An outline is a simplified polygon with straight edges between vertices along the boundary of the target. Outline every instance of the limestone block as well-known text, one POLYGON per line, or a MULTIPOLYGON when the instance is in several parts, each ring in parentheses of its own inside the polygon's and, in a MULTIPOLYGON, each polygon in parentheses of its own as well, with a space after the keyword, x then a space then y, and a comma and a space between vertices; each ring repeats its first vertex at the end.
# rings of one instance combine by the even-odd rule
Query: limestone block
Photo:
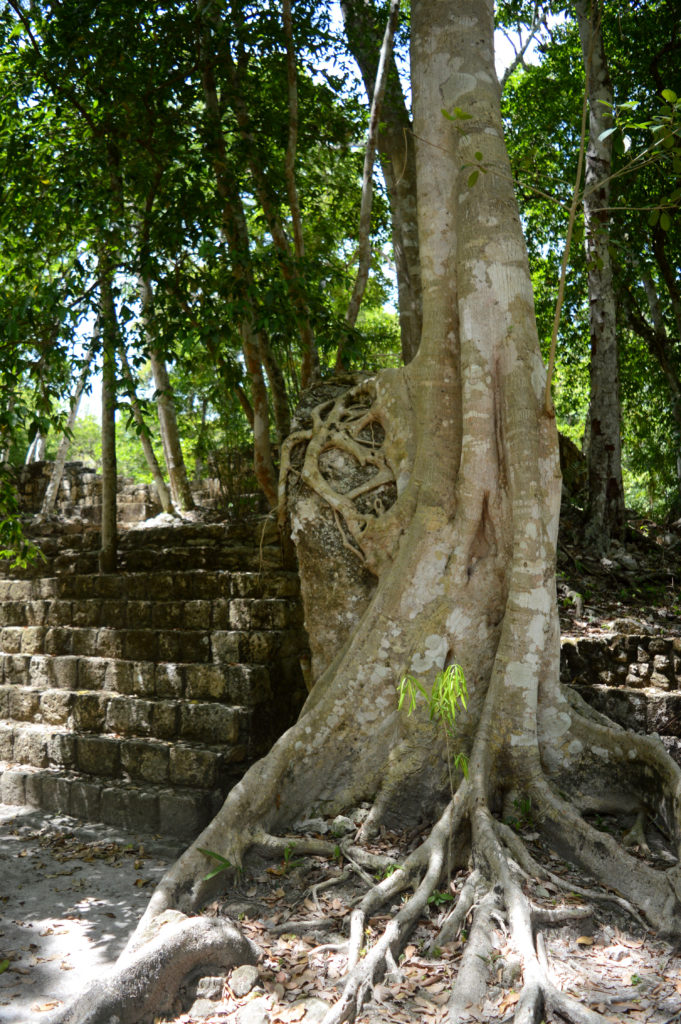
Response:
POLYGON ((45 619, 46 624, 50 626, 60 626, 69 625, 72 621, 72 605, 71 601, 60 599, 56 599, 49 602, 46 612, 45 619))
POLYGON ((183 739, 196 740, 203 743, 224 744, 232 744, 237 742, 239 717, 236 709, 222 705, 208 704, 184 704, 180 709, 180 734, 183 739))
POLYGON ((207 662, 210 658, 210 649, 209 636, 207 632, 192 630, 179 630, 175 631, 159 631, 159 660, 171 662, 207 662))
POLYGON ((224 670, 227 698, 237 704, 248 706, 264 702, 270 699, 272 694, 269 670, 263 665, 247 665, 239 664, 226 666, 224 670))
POLYGON ((73 694, 73 702, 72 707, 74 726, 77 732, 100 732, 104 730, 109 699, 109 694, 80 690, 73 694))
POLYGON ((58 592, 59 581, 54 578, 46 578, 35 581, 35 597, 42 599, 51 599, 57 596, 58 592))
POLYGON ((133 628, 144 629, 149 628, 153 625, 152 618, 153 611, 155 604, 149 601, 143 600, 128 600, 126 610, 126 620, 125 624, 128 628, 135 629, 133 628))
POLYGON ((83 657, 79 659, 78 668, 78 688, 88 690, 101 690, 105 688, 106 684, 106 680, 109 663, 107 659, 95 657, 83 657))
POLYGON ((188 600, 184 604, 184 620, 182 624, 183 628, 187 629, 204 630, 210 626, 211 622, 211 602, 203 599, 188 600))
POLYGON ((44 646, 44 639, 46 631, 45 627, 39 626, 29 626, 24 629, 22 634, 21 649, 22 653, 27 654, 37 654, 42 653, 44 646))
POLYGON ((91 657, 96 656, 100 654, 99 650, 98 639, 99 631, 94 627, 80 627, 71 629, 72 637, 72 650, 73 654, 82 656, 91 657))
POLYGON ((130 660, 149 661, 155 660, 157 656, 157 633, 150 629, 131 629, 123 632, 123 646, 124 656, 130 660))
POLYGON ((671 638, 658 638, 651 638, 648 645, 648 650, 650 655, 663 655, 670 656, 672 649, 672 642, 671 638))
POLYGON ((178 743, 171 746, 169 754, 169 775, 171 783, 198 788, 210 788, 217 784, 221 762, 220 755, 214 751, 195 748, 182 743, 178 743))
POLYGON ((647 648, 640 643, 639 644, 636 654, 636 659, 639 664, 647 664, 650 659, 647 648))
POLYGON ((21 602, 7 602, 0 605, 0 620, 3 626, 25 626, 27 623, 27 606, 21 602))
POLYGON ((62 627, 53 627, 48 629, 45 636, 44 649, 45 653, 56 656, 69 655, 74 653, 72 645, 73 639, 72 630, 62 627))
POLYGON ((9 709, 10 717, 17 721, 32 721, 38 712, 40 692, 36 690, 27 688, 12 687, 10 691, 9 696, 9 709))
POLYGON ((50 765, 62 768, 71 768, 75 766, 76 760, 76 738, 72 732, 59 732, 55 731, 48 735, 47 744, 47 748, 48 758, 50 765))
POLYGON ((51 774, 45 774, 42 779, 42 789, 41 805, 47 810, 56 813, 71 814, 71 780, 51 774))
POLYGON ((40 701, 40 714, 43 722, 50 724, 62 724, 67 722, 69 716, 73 698, 73 694, 67 691, 59 690, 49 690, 41 694, 40 701))
POLYGON ((620 687, 614 688, 595 685, 583 688, 580 692, 589 703, 602 713, 606 715, 625 728, 630 728, 637 732, 645 732, 647 725, 646 695, 635 690, 620 687))
POLYGON ((222 665, 242 661, 246 657, 241 654, 246 648, 248 633, 236 631, 217 631, 212 634, 211 639, 212 660, 216 663, 222 665))
POLYGON ((28 602, 32 597, 33 584, 31 580, 13 580, 10 585, 9 596, 10 600, 15 601, 28 602))
POLYGON ((44 689, 51 688, 53 681, 53 675, 54 659, 48 656, 42 655, 35 655, 30 659, 29 668, 29 676, 30 684, 38 688, 44 689))
POLYGON ((79 659, 75 656, 62 656, 53 659, 53 680, 54 686, 63 689, 75 689, 78 684, 78 665, 79 659))
POLYGON ((27 655, 14 654, 10 655, 1 655, 3 661, 4 667, 3 679, 6 684, 21 685, 29 685, 30 679, 30 668, 31 658, 27 655))
POLYGON ((159 795, 159 830, 164 834, 190 839, 196 837, 211 817, 207 798, 202 794, 195 794, 179 793, 173 790, 164 790, 159 795))
POLYGON ((245 649, 241 661, 262 665, 270 663, 281 645, 285 635, 283 631, 259 631, 253 630, 247 635, 244 647, 245 649))
POLYGON ((121 743, 121 764, 124 771, 132 778, 154 783, 167 783, 169 764, 169 748, 167 744, 150 741, 128 740, 121 743))
POLYGON ((185 672, 186 686, 185 692, 188 699, 210 699, 219 700, 224 697, 226 687, 224 673, 218 666, 211 664, 191 664, 186 666, 185 672))
POLYGON ((100 736, 77 736, 76 741, 76 762, 79 769, 89 774, 110 777, 120 775, 120 744, 111 738, 100 736))
POLYGON ((249 628, 254 629, 283 629, 289 624, 289 612, 286 601, 277 599, 247 599, 235 598, 230 603, 230 624, 233 629, 249 628))
POLYGON ((110 625, 110 623, 101 621, 101 605, 99 601, 88 599, 82 599, 78 600, 74 600, 72 607, 73 609, 71 623, 77 627, 97 627, 101 625, 110 625))
POLYGON ((162 601, 167 600, 169 596, 174 593, 174 579, 172 574, 164 572, 160 573, 154 572, 139 577, 138 582, 138 590, 133 589, 130 593, 131 597, 136 597, 162 601))
POLYGON ((164 701, 155 701, 152 707, 152 724, 151 731, 153 736, 162 739, 175 739, 178 734, 179 710, 179 703, 176 701, 164 701))
POLYGON ((29 765, 40 768, 45 768, 48 764, 47 734, 38 727, 20 729, 16 731, 14 741, 14 760, 23 765, 29 765))
POLYGON ((156 686, 155 691, 157 696, 162 697, 180 697, 184 695, 185 689, 185 672, 186 666, 172 662, 163 662, 156 665, 156 686))
POLYGON ((158 830, 158 802, 156 794, 136 787, 110 786, 103 789, 101 796, 101 817, 105 823, 125 828, 131 831, 141 831, 154 832, 158 830))
POLYGON ((173 601, 168 600, 155 602, 152 606, 151 617, 151 625, 156 629, 179 629, 184 626, 183 603, 180 601, 173 601))
POLYGON ((14 726, 6 722, 0 722, 0 761, 12 761, 13 757, 14 726))
POLYGON ((672 672, 672 667, 670 657, 666 654, 655 654, 653 658, 653 671, 668 675, 672 672))
POLYGON ((648 685, 656 689, 666 691, 671 689, 671 684, 667 675, 659 672, 653 671, 648 681, 648 685))
POLYGON ((101 787, 95 783, 79 779, 74 779, 71 786, 71 814, 75 817, 81 818, 87 821, 102 821, 101 806, 101 787))
POLYGON ((218 630, 229 630, 230 626, 230 601, 226 598, 217 598, 212 603, 211 615, 212 615, 211 621, 213 629, 218 630))
POLYGON ((9 695, 10 687, 7 685, 0 685, 0 719, 5 719, 9 718, 9 695))
MULTIPOLYGON (((126 627, 128 623, 128 610, 125 602, 121 600, 106 600, 101 602, 100 611, 100 620, 98 624, 104 627, 108 627, 118 629, 122 629, 126 627)), ((142 625, 138 622, 133 625, 142 625)))
POLYGON ((0 648, 4 653, 15 654, 21 651, 22 627, 12 627, 6 626, 0 632, 0 648))
POLYGON ((25 805, 34 808, 43 808, 42 784, 44 773, 41 771, 27 773, 25 779, 25 805))
POLYGON ((26 623, 29 625, 45 625, 48 606, 48 602, 44 600, 30 600, 25 606, 26 623))
POLYGON ((681 765, 681 738, 674 736, 662 736, 661 740, 667 751, 680 767, 681 765))
POLYGON ((0 778, 0 802, 14 806, 20 806, 25 804, 25 783, 26 773, 20 770, 14 769, 8 769, 3 772, 0 778))
POLYGON ((681 693, 661 694, 649 694, 648 703, 648 731, 657 733, 661 735, 668 735, 681 736, 681 693))
POLYGON ((151 717, 153 706, 152 702, 126 696, 112 696, 108 703, 106 722, 106 731, 129 735, 147 736, 151 731, 151 717))
POLYGON ((100 657, 113 658, 121 658, 124 656, 123 651, 123 636, 120 632, 108 627, 99 628, 95 653, 100 657))

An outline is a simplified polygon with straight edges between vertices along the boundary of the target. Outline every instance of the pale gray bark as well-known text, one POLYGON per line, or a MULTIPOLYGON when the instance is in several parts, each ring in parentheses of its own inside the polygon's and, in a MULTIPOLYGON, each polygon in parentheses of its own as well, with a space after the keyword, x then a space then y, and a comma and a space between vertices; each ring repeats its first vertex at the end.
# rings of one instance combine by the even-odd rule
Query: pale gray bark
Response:
POLYGON ((122 366, 128 389, 130 404, 134 419, 139 431, 139 437, 146 461, 153 478, 155 489, 163 512, 175 515, 175 511, 170 494, 150 440, 140 405, 136 394, 134 376, 125 352, 123 349, 121 355, 122 366))
MULTIPOLYGON (((381 124, 378 136, 378 149, 391 209, 392 233, 398 291, 398 304, 403 362, 407 365, 417 352, 421 336, 422 314, 421 274, 417 214, 415 149, 412 127, 394 60, 391 60, 385 94, 382 106, 381 124)), ((376 22, 375 7, 366 0, 349 3, 344 0, 341 4, 349 47, 359 67, 368 96, 372 99, 381 42, 376 22)))
POLYGON ((612 166, 612 134, 603 140, 601 136, 613 123, 608 111, 613 98, 600 23, 600 5, 593 0, 575 0, 586 78, 589 107, 589 143, 586 155, 585 191, 583 200, 590 314, 591 353, 590 366, 590 392, 587 459, 589 484, 587 539, 601 551, 608 550, 611 539, 622 535, 626 526, 621 464, 621 417, 615 295, 609 243, 609 178, 612 166))
POLYGON ((117 476, 115 419, 116 403, 116 353, 118 338, 118 327, 108 259, 103 256, 100 260, 100 318, 103 346, 101 428, 102 462, 102 490, 101 533, 99 557, 99 569, 101 573, 114 573, 117 567, 117 476))
MULTIPOLYGON (((155 388, 161 436, 173 503, 182 510, 192 510, 195 506, 183 456, 172 389, 165 360, 154 343, 154 339, 148 335, 150 359, 155 388)), ((139 278, 139 286, 143 315, 147 316, 150 311, 153 298, 151 284, 147 279, 139 278)))
POLYGON ((53 511, 61 482, 71 442, 69 434, 73 429, 77 416, 83 392, 87 383, 90 367, 99 338, 99 325, 97 325, 91 346, 88 351, 71 400, 70 409, 65 431, 57 450, 51 474, 41 507, 41 514, 46 515, 53 511))

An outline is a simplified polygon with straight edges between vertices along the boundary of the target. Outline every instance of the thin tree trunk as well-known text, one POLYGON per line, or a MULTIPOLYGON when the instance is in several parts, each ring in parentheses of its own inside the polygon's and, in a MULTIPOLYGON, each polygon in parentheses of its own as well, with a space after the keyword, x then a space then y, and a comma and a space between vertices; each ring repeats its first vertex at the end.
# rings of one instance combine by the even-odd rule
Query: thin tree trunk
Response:
POLYGON ((41 514, 48 515, 53 511, 61 482, 71 442, 70 434, 73 429, 79 409, 81 398, 87 382, 94 353, 99 341, 99 322, 96 327, 91 345, 86 354, 84 363, 72 399, 66 428, 57 450, 50 479, 44 496, 41 508, 41 514))
POLYGON ((102 454, 102 495, 101 534, 99 558, 99 569, 101 573, 114 573, 117 567, 117 478, 115 421, 116 403, 116 355, 118 331, 109 260, 103 255, 100 259, 100 317, 103 345, 102 388, 102 417, 101 432, 102 454))
MULTIPOLYGON (((174 399, 165 361, 147 332, 151 366, 156 392, 156 397, 161 435, 173 502, 182 510, 192 510, 195 506, 185 466, 179 433, 174 399)), ((153 296, 150 282, 140 276, 139 285, 143 314, 149 316, 153 296)))
POLYGON ((139 430, 139 437, 146 461, 153 478, 155 489, 163 512, 174 515, 175 511, 169 490, 166 484, 152 445, 136 393, 133 373, 124 350, 121 349, 121 359, 124 375, 126 380, 132 413, 139 430))
MULTIPOLYGON (((378 137, 378 148, 384 178, 390 202, 397 285, 402 354, 405 365, 414 357, 420 343, 422 324, 421 274, 417 211, 415 152, 412 128, 395 63, 391 57, 378 137)), ((377 27, 375 7, 367 2, 350 3, 342 0, 341 4, 349 47, 359 68, 371 103, 377 72, 381 38, 377 27)))
POLYGON ((608 112, 614 99, 602 39, 599 0, 576 0, 575 6, 580 34, 589 106, 589 143, 586 156, 585 192, 583 202, 590 313, 591 352, 590 371, 589 440, 587 452, 589 491, 586 537, 599 551, 607 551, 612 538, 622 536, 626 524, 621 464, 621 416, 615 298, 612 266, 609 248, 609 177, 612 165, 612 136, 600 137, 611 124, 608 112))

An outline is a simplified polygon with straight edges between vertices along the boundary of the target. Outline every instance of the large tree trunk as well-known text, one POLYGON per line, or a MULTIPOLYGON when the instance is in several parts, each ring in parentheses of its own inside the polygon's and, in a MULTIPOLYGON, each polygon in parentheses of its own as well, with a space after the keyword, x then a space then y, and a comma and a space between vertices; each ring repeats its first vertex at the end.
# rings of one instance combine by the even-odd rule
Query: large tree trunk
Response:
POLYGON ((615 296, 609 242, 609 217, 610 177, 612 165, 612 134, 603 140, 602 135, 612 125, 611 108, 613 97, 601 32, 600 5, 593 0, 576 0, 575 6, 580 34, 589 101, 589 143, 586 155, 585 191, 583 203, 587 263, 591 346, 587 460, 589 488, 586 537, 599 551, 607 551, 613 537, 622 537, 626 524, 621 464, 621 418, 615 296))
MULTIPOLYGON (((305 580, 307 627, 316 640, 317 678, 299 720, 230 792, 219 814, 159 884, 129 949, 143 949, 171 907, 191 915, 214 890, 206 875, 209 849, 240 865, 247 851, 298 850, 295 841, 272 836, 312 809, 329 815, 371 800, 361 839, 387 820, 398 828, 417 820, 433 828, 390 877, 371 889, 353 915, 344 994, 324 1019, 329 1024, 351 1018, 403 945, 434 888, 446 880, 452 859, 464 865, 471 856, 484 892, 475 928, 489 928, 492 913, 503 913, 524 971, 516 1021, 526 1023, 558 1009, 568 1020, 591 1021, 578 1001, 554 988, 536 946, 532 909, 517 880, 518 865, 531 863, 520 838, 494 816, 513 798, 530 799, 537 829, 552 846, 597 877, 612 882, 660 929, 681 933, 679 870, 659 871, 625 853, 615 839, 585 823, 577 808, 615 797, 638 785, 667 798, 669 828, 679 848, 681 774, 657 740, 627 733, 570 703, 559 686, 559 637, 554 570, 561 485, 555 420, 544 410, 545 371, 538 348, 528 264, 504 146, 493 57, 492 0, 416 0, 412 4, 412 70, 424 295, 423 338, 418 354, 406 368, 339 385, 336 393, 315 389, 283 453, 284 488, 305 573, 305 549, 315 544, 325 551, 324 571, 311 566, 321 590, 305 580), (464 671, 470 698, 446 737, 423 708, 407 718, 397 707, 396 685, 408 673, 429 689, 443 670, 457 664, 464 671), (359 956, 368 916, 413 888, 373 946, 359 956), (332 649, 318 643, 327 604, 334 619, 346 619, 332 649), (466 165, 481 151, 488 172, 469 188, 466 165), (469 757, 466 778, 448 756, 448 745, 469 757), (469 114, 464 131, 441 113, 457 107, 469 114), (345 614, 337 590, 346 583, 345 614)), ((479 974, 478 956, 469 956, 460 968, 452 995, 452 1019, 457 1019, 479 974)))

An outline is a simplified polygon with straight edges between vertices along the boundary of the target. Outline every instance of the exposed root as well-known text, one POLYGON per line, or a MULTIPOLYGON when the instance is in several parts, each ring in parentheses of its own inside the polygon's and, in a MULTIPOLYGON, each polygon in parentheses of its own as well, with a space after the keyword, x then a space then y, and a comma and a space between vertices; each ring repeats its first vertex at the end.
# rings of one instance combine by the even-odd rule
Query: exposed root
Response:
POLYGON ((446 917, 437 936, 431 943, 429 947, 429 953, 432 953, 435 948, 444 946, 456 939, 469 913, 474 905, 481 880, 481 873, 477 869, 472 871, 465 881, 455 906, 446 917))

